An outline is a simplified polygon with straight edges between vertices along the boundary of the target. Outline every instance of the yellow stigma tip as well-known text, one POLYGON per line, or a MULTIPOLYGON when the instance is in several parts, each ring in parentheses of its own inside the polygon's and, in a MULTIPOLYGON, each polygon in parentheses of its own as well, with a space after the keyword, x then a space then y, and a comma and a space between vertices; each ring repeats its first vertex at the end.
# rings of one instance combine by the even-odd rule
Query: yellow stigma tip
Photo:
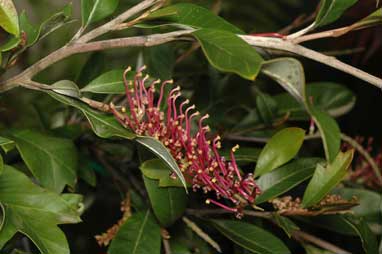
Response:
POLYGON ((131 71, 132 67, 130 66, 128 66, 125 71, 127 71, 125 72, 131 71))
POLYGON ((239 149, 239 145, 238 144, 232 148, 233 153, 234 152, 238 149, 239 149))
POLYGON ((124 107, 122 107, 121 110, 124 114, 126 112, 126 108, 124 107))
POLYGON ((210 200, 208 199, 206 199, 205 203, 208 204, 210 204, 210 200))

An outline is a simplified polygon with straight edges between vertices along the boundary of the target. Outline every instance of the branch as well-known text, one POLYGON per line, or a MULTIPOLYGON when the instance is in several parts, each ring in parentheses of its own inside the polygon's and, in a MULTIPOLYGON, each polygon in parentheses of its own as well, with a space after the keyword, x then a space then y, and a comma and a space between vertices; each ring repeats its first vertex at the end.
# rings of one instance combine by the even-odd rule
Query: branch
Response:
POLYGON ((140 36, 105 40, 86 43, 78 43, 63 47, 45 57, 14 77, 4 82, 0 88, 0 92, 6 91, 27 82, 40 72, 55 63, 69 56, 76 54, 103 50, 117 48, 142 46, 147 47, 161 44, 172 41, 183 35, 189 34, 194 30, 183 30, 161 34, 154 34, 146 36, 140 36))
POLYGON ((314 244, 326 250, 328 250, 334 253, 339 254, 351 254, 351 253, 338 247, 338 246, 332 244, 317 237, 302 231, 293 231, 292 236, 294 238, 298 240, 300 239, 314 244))
POLYGON ((251 45, 256 47, 267 48, 285 51, 293 53, 313 60, 332 67, 354 76, 367 82, 381 89, 382 89, 382 79, 379 78, 345 63, 344 63, 333 57, 327 56, 325 55, 299 45, 297 45, 292 42, 277 38, 267 38, 259 36, 243 35, 239 36, 251 45))

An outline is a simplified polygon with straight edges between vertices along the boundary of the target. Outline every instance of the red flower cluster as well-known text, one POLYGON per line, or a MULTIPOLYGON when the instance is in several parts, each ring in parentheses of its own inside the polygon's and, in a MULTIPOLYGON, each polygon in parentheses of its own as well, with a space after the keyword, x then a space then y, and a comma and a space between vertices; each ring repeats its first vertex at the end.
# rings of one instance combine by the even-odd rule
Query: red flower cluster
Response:
POLYGON ((212 203, 220 207, 233 212, 240 216, 244 207, 249 204, 253 204, 260 191, 255 182, 252 174, 242 176, 235 159, 234 153, 238 146, 232 148, 229 161, 218 153, 221 146, 219 135, 210 141, 205 135, 210 131, 210 127, 202 123, 210 116, 206 114, 195 121, 199 114, 194 105, 188 107, 189 99, 179 102, 181 95, 179 86, 173 88, 165 99, 165 86, 173 83, 172 79, 161 83, 158 100, 154 99, 156 87, 161 81, 157 80, 146 86, 149 75, 143 76, 144 66, 135 74, 134 82, 126 80, 126 75, 132 68, 127 69, 124 74, 124 79, 128 108, 122 107, 121 112, 116 110, 115 106, 111 103, 111 109, 120 123, 137 134, 154 137, 164 144, 176 160, 187 182, 192 184, 193 190, 201 189, 206 193, 211 191, 215 192, 217 199, 224 198, 232 202, 234 206, 227 206, 213 199, 207 199, 206 204, 212 203), (191 130, 196 126, 196 131, 191 130))

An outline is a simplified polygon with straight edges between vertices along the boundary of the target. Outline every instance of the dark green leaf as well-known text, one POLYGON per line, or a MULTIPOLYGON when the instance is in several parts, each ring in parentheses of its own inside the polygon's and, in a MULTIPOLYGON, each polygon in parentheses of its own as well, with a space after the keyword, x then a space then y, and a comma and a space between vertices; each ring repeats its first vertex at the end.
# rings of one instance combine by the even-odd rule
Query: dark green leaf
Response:
POLYGON ((102 138, 119 137, 124 138, 133 139, 136 135, 129 131, 120 124, 112 115, 106 114, 90 108, 89 106, 75 99, 55 93, 56 92, 47 91, 47 93, 55 99, 67 105, 69 105, 81 110, 88 120, 95 134, 102 138))
POLYGON ((14 149, 15 145, 15 142, 11 140, 0 136, 0 146, 3 150, 6 153, 13 149, 14 149))
POLYGON ((258 176, 267 173, 280 166, 292 159, 297 154, 299 150, 302 145, 305 135, 305 130, 298 128, 285 128, 277 133, 268 141, 266 145, 263 149, 260 155, 256 165, 255 171, 255 175, 258 176))
POLYGON ((311 180, 308 185, 303 197, 302 203, 304 207, 309 207, 316 204, 338 184, 343 178, 346 174, 349 166, 352 160, 354 152, 352 149, 344 153, 340 152, 332 163, 326 165, 318 164, 313 176, 311 180))
POLYGON ((259 55, 255 49, 233 33, 220 30, 205 29, 201 29, 193 32, 193 34, 201 44, 204 53, 212 66, 221 71, 235 73, 246 79, 253 80, 255 79, 260 70, 261 65, 263 61, 262 57, 259 55))
POLYGON ((187 196, 184 189, 175 187, 158 187, 158 180, 154 180, 144 177, 144 181, 147 192, 155 215, 158 219, 162 226, 167 227, 171 225, 182 215, 185 210, 187 201, 187 196))
POLYGON ((316 27, 324 26, 333 22, 340 18, 344 12, 358 1, 359 0, 321 0, 320 4, 320 8, 315 20, 314 25, 316 27))
POLYGON ((154 138, 146 136, 136 136, 136 141, 144 146, 153 153, 164 162, 166 163, 177 176, 187 192, 187 185, 183 175, 180 169, 179 168, 177 163, 172 156, 165 146, 158 140, 154 138))
POLYGON ((222 30, 237 34, 241 34, 245 33, 241 30, 210 11, 200 6, 188 3, 180 3, 160 9, 151 14, 148 18, 151 19, 160 19, 168 22, 180 24, 190 26, 194 28, 205 28, 217 30, 222 30))
POLYGON ((301 229, 292 221, 292 220, 288 218, 275 213, 274 215, 274 219, 278 226, 281 227, 288 236, 290 239, 294 231, 299 230, 301 229))
MULTIPOLYGON (((0 176, 2 174, 4 167, 4 162, 2 157, 0 153, 0 176)), ((0 221, 0 226, 1 224, 1 219, 0 221)), ((0 228, 1 230, 1 226, 0 228)))
POLYGON ((159 186, 162 187, 183 187, 183 184, 177 179, 170 178, 171 170, 166 163, 159 159, 151 159, 153 160, 148 160, 141 164, 140 169, 145 177, 152 179, 159 180, 159 186))
POLYGON ((381 223, 382 213, 380 208, 380 204, 382 204, 382 198, 381 194, 371 191, 363 189, 349 188, 339 188, 333 190, 333 193, 339 195, 345 199, 349 200, 356 196, 359 205, 352 208, 352 210, 356 216, 362 217, 368 222, 372 222, 381 223))
POLYGON ((336 121, 326 113, 317 109, 310 105, 310 112, 320 132, 324 148, 326 158, 331 163, 336 157, 339 151, 340 147, 341 139, 341 135, 339 127, 336 121))
POLYGON ((164 80, 170 80, 173 76, 173 71, 175 64, 175 54, 174 49, 172 46, 165 44, 156 46, 144 48, 144 60, 148 68, 147 69, 148 73, 152 76, 164 80))
POLYGON ((25 11, 23 11, 20 16, 20 30, 24 32, 26 36, 26 45, 24 46, 28 47, 32 45, 37 41, 39 34, 40 31, 39 28, 34 26, 29 20, 27 16, 25 11))
POLYGON ((0 46, 0 52, 6 52, 11 50, 19 46, 19 45, 21 41, 21 37, 11 36, 5 44, 1 45, 0 46))
POLYGON ((277 102, 270 95, 260 92, 258 92, 258 94, 256 98, 256 103, 257 109, 261 117, 265 124, 269 126, 273 123, 275 118, 277 118, 278 108, 277 102))
POLYGON ((19 25, 17 12, 12 0, 1 0, 0 3, 0 27, 1 27, 7 32, 16 36, 17 38, 19 35, 19 25))
MULTIPOLYGON (((235 155, 235 160, 240 163, 240 162, 245 163, 256 162, 261 152, 261 150, 257 148, 247 147, 240 147, 240 149, 236 150, 235 155)), ((225 157, 227 161, 231 160, 230 155, 231 150, 226 150, 222 152, 221 155, 225 157)))
POLYGON ((364 218, 352 216, 349 215, 344 218, 347 223, 351 226, 352 226, 359 236, 361 240, 363 248, 366 254, 371 254, 378 253, 378 244, 376 236, 370 229, 363 219, 364 218))
MULTIPOLYGON (((307 98, 311 98, 315 107, 320 110, 327 112, 330 116, 335 117, 341 116, 349 112, 355 104, 356 97, 351 90, 342 85, 330 82, 319 82, 315 83, 311 83, 306 86, 306 94, 307 98)), ((283 93, 272 97, 278 103, 280 114, 284 115, 289 113, 288 120, 309 120, 310 116, 302 104, 287 93, 283 93)))
POLYGON ((228 238, 237 244, 246 249, 254 253, 261 254, 286 254, 290 253, 289 249, 286 247, 282 241, 263 229, 251 224, 235 220, 212 220, 212 221, 217 229, 228 238))
POLYGON ((161 240, 160 229, 159 225, 155 221, 155 219, 152 215, 148 209, 147 211, 143 212, 139 212, 130 217, 122 226, 113 240, 108 250, 108 254, 120 254, 124 253, 135 254, 159 254, 160 252, 161 240))
POLYGON ((56 225, 58 224, 75 223, 80 222, 78 211, 74 209, 74 205, 55 193, 43 189, 31 182, 29 178, 17 170, 9 166, 5 166, 5 170, 0 177, 0 202, 4 209, 5 214, 3 226, 0 231, 0 249, 17 232, 23 233, 34 242, 42 254, 49 254, 53 253, 60 254, 70 254, 69 247, 64 234, 56 225))
POLYGON ((116 9, 119 3, 119 0, 81 0, 81 9, 82 21, 82 25, 84 28, 88 26, 90 24, 101 20, 107 17, 113 13, 116 9))
POLYGON ((260 177, 257 182, 262 192, 256 199, 257 204, 267 201, 280 195, 286 192, 312 176, 317 165, 317 163, 322 162, 322 160, 318 158, 301 158, 303 159, 298 159, 260 177))
POLYGON ((12 131, 11 135, 12 139, 16 142, 16 146, 20 153, 24 161, 33 174, 43 186, 58 193, 60 193, 64 188, 66 184, 72 187, 74 187, 76 180, 76 174, 78 163, 78 158, 76 148, 71 140, 49 136, 35 131, 27 130, 20 130, 18 131, 12 131))

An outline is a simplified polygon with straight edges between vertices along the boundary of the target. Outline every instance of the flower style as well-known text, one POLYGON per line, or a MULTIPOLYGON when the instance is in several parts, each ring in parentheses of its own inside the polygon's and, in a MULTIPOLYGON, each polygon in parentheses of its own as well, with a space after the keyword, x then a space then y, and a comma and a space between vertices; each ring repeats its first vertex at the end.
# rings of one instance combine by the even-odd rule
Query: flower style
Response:
MULTIPOLYGON (((131 70, 130 66, 123 74, 126 93, 127 107, 122 107, 119 112, 112 103, 110 107, 117 120, 124 126, 130 129, 138 135, 145 135, 153 137, 162 142, 175 159, 187 182, 191 184, 194 191, 201 189, 206 193, 211 191, 215 193, 216 199, 207 198, 206 203, 211 203, 224 209, 235 213, 239 218, 245 205, 254 203, 256 196, 261 192, 255 182, 252 174, 243 176, 238 167, 233 153, 238 149, 238 145, 232 148, 230 154, 230 161, 226 159, 218 153, 221 146, 219 135, 210 140, 206 135, 210 130, 209 126, 203 123, 210 115, 200 116, 198 121, 194 120, 201 114, 195 110, 195 105, 188 106, 189 100, 180 101, 181 94, 179 86, 173 88, 165 99, 165 86, 172 84, 173 80, 167 80, 163 82, 156 80, 147 85, 149 76, 143 76, 144 66, 139 70, 132 81, 126 80, 126 74, 131 70), (218 201, 222 197, 233 204, 228 206, 218 201), (155 97, 156 86, 160 87, 159 96, 156 101, 155 97), (191 130, 194 125, 198 128, 195 132, 191 130)), ((173 173, 171 177, 177 177, 173 173)))

